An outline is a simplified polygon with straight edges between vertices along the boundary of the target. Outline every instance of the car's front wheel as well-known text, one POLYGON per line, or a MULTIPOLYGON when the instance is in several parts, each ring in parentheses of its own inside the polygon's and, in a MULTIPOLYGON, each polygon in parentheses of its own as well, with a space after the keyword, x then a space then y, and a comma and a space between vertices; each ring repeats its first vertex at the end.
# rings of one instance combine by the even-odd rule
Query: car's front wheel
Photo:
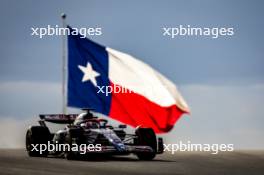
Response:
POLYGON ((157 151, 157 142, 156 135, 152 128, 137 128, 135 132, 137 137, 136 142, 137 145, 141 145, 150 146, 152 148, 153 152, 141 152, 136 154, 139 159, 142 160, 151 160, 155 158, 157 151))

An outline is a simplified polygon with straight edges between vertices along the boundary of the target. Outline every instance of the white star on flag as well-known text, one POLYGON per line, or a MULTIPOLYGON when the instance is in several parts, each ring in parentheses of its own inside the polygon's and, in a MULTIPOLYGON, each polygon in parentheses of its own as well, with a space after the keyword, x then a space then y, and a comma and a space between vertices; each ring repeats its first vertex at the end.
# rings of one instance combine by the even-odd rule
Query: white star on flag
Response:
POLYGON ((83 79, 82 77, 82 82, 86 82, 86 81, 90 80, 94 86, 98 86, 97 85, 96 77, 100 76, 100 74, 94 70, 93 70, 92 66, 88 61, 86 67, 79 65, 78 64, 78 68, 84 73, 83 79))

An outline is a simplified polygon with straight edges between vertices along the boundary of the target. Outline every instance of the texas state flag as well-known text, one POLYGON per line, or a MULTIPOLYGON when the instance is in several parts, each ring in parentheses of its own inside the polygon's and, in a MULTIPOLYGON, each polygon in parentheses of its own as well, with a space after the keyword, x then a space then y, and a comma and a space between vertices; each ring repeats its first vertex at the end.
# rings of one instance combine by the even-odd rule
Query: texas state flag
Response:
POLYGON ((147 64, 136 58, 130 55, 96 43, 80 35, 68 35, 68 93, 67 98, 68 106, 80 108, 92 108, 96 111, 128 125, 135 127, 139 126, 144 127, 152 127, 156 133, 162 133, 170 131, 183 113, 189 113, 189 108, 185 101, 176 88, 175 84, 147 64))

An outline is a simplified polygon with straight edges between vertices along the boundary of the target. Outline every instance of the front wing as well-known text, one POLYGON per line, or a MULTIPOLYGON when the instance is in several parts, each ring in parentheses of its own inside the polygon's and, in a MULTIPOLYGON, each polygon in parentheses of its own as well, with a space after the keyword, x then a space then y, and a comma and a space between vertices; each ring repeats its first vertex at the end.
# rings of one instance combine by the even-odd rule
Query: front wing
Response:
POLYGON ((143 146, 129 145, 125 145, 125 149, 121 151, 117 150, 114 146, 103 146, 102 144, 100 151, 91 151, 87 149, 86 152, 86 154, 92 153, 93 154, 118 154, 116 155, 121 154, 127 154, 134 153, 134 154, 142 152, 153 152, 154 150, 149 146, 143 146))

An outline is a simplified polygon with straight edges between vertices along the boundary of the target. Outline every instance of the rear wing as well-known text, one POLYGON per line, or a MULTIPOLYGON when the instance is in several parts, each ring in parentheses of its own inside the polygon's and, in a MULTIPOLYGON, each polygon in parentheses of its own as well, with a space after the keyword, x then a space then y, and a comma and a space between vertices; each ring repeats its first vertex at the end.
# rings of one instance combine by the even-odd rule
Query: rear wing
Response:
POLYGON ((40 114, 39 116, 41 120, 41 121, 45 121, 53 123, 62 124, 72 124, 79 114, 40 114))

